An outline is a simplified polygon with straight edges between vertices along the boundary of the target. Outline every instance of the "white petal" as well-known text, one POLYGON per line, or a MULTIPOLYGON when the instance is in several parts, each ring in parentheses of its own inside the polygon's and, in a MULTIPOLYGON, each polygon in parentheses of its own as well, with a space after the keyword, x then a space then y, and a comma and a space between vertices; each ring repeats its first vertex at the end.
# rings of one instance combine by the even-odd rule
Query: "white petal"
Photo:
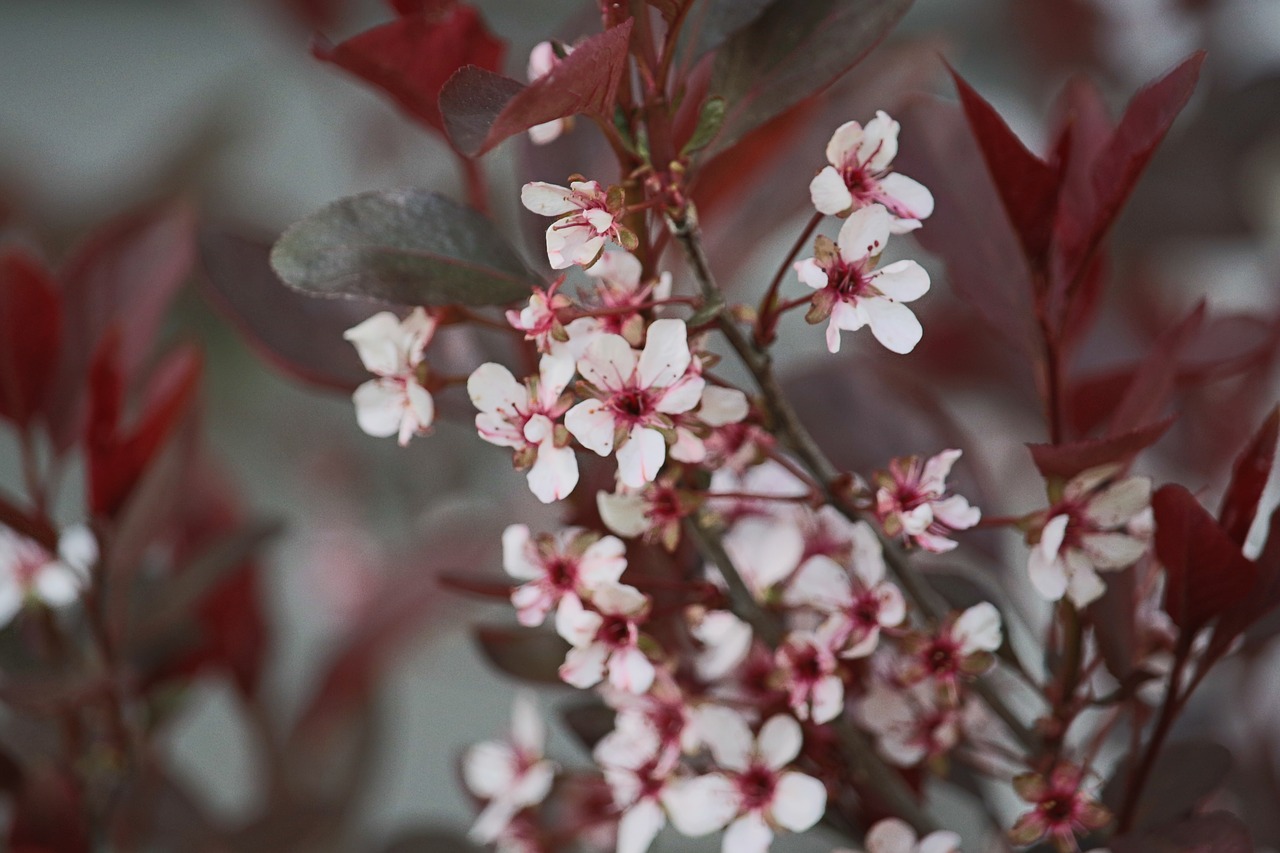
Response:
POLYGON ((601 456, 608 456, 613 451, 615 420, 612 411, 600 400, 590 399, 577 404, 566 413, 564 423, 569 432, 585 447, 601 456))
POLYGON ((806 560, 799 568, 784 594, 784 602, 791 606, 806 605, 828 613, 852 604, 849 574, 837 563, 826 555, 816 555, 806 560))
POLYGON ((657 430, 641 427, 636 427, 631 430, 627 441, 617 452, 619 478, 624 485, 634 488, 638 488, 655 479, 666 458, 666 440, 657 430))
POLYGON ((1102 570, 1115 570, 1124 568, 1138 560, 1147 551, 1147 543, 1124 533, 1090 533, 1081 537, 1081 543, 1085 552, 1095 567, 1102 570))
POLYGON ((784 714, 779 714, 769 719, 761 729, 757 742, 757 747, 760 757, 769 768, 777 770, 787 765, 798 755, 802 745, 803 737, 800 726, 794 718, 784 714))
MULTIPOLYGON (((407 381, 405 389, 408 408, 406 415, 411 417, 414 422, 414 432, 419 431, 431 425, 434 419, 434 401, 430 393, 416 381, 411 379, 407 381)), ((402 444, 406 443, 403 439, 404 424, 402 422, 402 444)))
POLYGON ((829 284, 829 278, 826 270, 819 266, 815 258, 809 258, 798 262, 793 267, 800 281, 810 288, 818 290, 824 289, 829 284))
POLYGON ((544 355, 539 361, 539 397, 544 406, 549 407, 553 405, 572 379, 576 371, 576 360, 566 353, 561 355, 551 354, 544 355))
POLYGON ((371 380, 360 385, 353 394, 353 402, 355 406, 358 425, 365 434, 377 437, 388 437, 398 433, 405 414, 405 393, 403 386, 387 380, 371 380))
POLYGON ((661 319, 652 323, 649 327, 644 348, 638 362, 640 386, 648 388, 655 386, 664 387, 672 384, 686 373, 691 361, 687 338, 687 326, 683 320, 671 319, 661 319))
POLYGON ((507 827, 516 813, 519 809, 515 802, 508 797, 499 797, 491 801, 482 811, 468 833, 469 840, 481 844, 489 844, 495 842, 507 827))
POLYGON ((626 340, 620 336, 612 334, 605 334, 592 339, 578 363, 578 370, 587 381, 599 388, 609 390, 618 390, 629 386, 637 364, 637 355, 626 340))
POLYGON ((873 279, 874 286, 887 296, 898 302, 909 302, 918 299, 928 291, 930 284, 929 276, 922 266, 912 260, 900 260, 877 271, 873 279))
POLYGON ((636 695, 641 695, 647 692, 652 685, 655 677, 655 671, 653 665, 639 649, 632 647, 613 652, 608 661, 610 685, 618 690, 636 695))
POLYGON ((875 532, 867 522, 860 521, 854 524, 850 532, 851 544, 851 560, 854 573, 863 584, 869 588, 876 586, 884 579, 886 572, 882 546, 875 532))
POLYGON ((666 414, 680 414, 691 410, 698 406, 706 386, 705 380, 700 376, 688 375, 669 387, 655 403, 655 409, 659 412, 666 414))
POLYGON ((530 127, 527 132, 534 145, 546 145, 556 140, 563 134, 565 127, 565 122, 562 118, 553 120, 530 127))
POLYGON ((580 209, 580 205, 573 201, 570 189, 543 182, 533 182, 523 185, 521 192, 521 200, 523 205, 532 212, 546 216, 560 216, 580 209))
POLYGON ((623 286, 633 291, 639 286, 642 274, 642 266, 639 260, 633 255, 624 251, 608 251, 603 254, 598 262, 586 271, 588 276, 607 280, 612 283, 623 286))
POLYGON ((898 151, 898 137, 900 125, 883 111, 878 111, 876 117, 866 125, 857 153, 858 161, 874 172, 879 172, 889 167, 898 151))
POLYGON ((701 403, 698 413, 699 419, 709 426, 716 427, 739 422, 746 418, 749 412, 749 405, 746 395, 738 389, 715 386, 706 386, 701 395, 701 403))
POLYGON ((615 584, 627 567, 625 543, 613 536, 604 536, 588 547, 580 559, 578 569, 580 582, 586 589, 593 590, 604 584, 615 584))
POLYGON ((936 520, 955 530, 963 530, 975 526, 981 519, 981 513, 980 509, 969 504, 968 500, 960 495, 954 495, 942 501, 936 501, 932 503, 933 514, 936 520))
POLYGON ((639 494, 629 493, 615 493, 597 492, 597 506, 603 521, 610 530, 619 535, 630 538, 642 535, 648 528, 648 521, 645 515, 645 502, 639 494))
POLYGON ((593 644, 584 648, 574 648, 569 651, 563 664, 559 669, 559 675, 565 682, 580 689, 585 689, 600 683, 604 676, 605 666, 609 650, 601 644, 593 644))
POLYGON ((556 631, 564 639, 576 648, 584 647, 592 643, 603 622, 603 617, 598 613, 586 610, 576 595, 564 597, 557 611, 556 620, 556 631))
POLYGON ((910 825, 898 818, 886 818, 876 823, 866 834, 865 841, 868 853, 916 853, 917 835, 910 825))
POLYGON ((1065 564, 1056 555, 1050 556, 1042 549, 1037 547, 1031 551, 1028 563, 1028 573, 1033 586, 1042 597, 1050 601, 1059 601, 1067 590, 1068 581, 1065 564))
POLYGON ((921 339, 923 334, 922 326, 912 311, 903 304, 879 298, 873 298, 861 301, 860 306, 865 313, 874 335, 881 344, 891 351, 900 354, 910 353, 921 339))
POLYGON ((548 73, 559 61, 551 42, 543 41, 534 46, 531 51, 527 68, 527 77, 530 82, 534 81, 548 73))
POLYGON ((782 775, 778 782, 771 807, 771 816, 780 825, 794 832, 803 832, 813 827, 821 818, 825 810, 827 795, 826 787, 817 779, 798 772, 787 772, 782 775))
POLYGON ((934 199, 930 191, 923 185, 911 178, 898 173, 892 173, 879 180, 880 188, 892 203, 887 205, 897 217, 906 219, 921 220, 928 218, 934 210, 934 199))
POLYGON ((844 690, 843 683, 839 677, 833 675, 825 677, 815 685, 812 695, 812 712, 813 722, 817 724, 824 724, 838 717, 844 708, 844 690))
POLYGON ((804 538, 800 530, 788 520, 748 517, 739 522, 724 536, 723 543, 732 561, 747 582, 757 593, 766 590, 784 579, 794 571, 803 555, 805 548, 804 538))
POLYGON ((541 564, 534 559, 534 554, 530 544, 531 536, 529 528, 521 523, 507 526, 502 535, 503 566, 505 571, 513 577, 522 580, 529 580, 541 576, 543 572, 541 564))
POLYGON ((1152 481, 1145 477, 1129 477, 1113 483, 1102 490, 1085 505, 1083 512, 1086 517, 1100 528, 1112 528, 1121 526, 1150 506, 1152 487, 1152 481))
POLYGON ((58 561, 51 561, 39 569, 34 578, 34 589, 39 598, 51 607, 60 607, 71 603, 78 598, 81 586, 80 578, 71 568, 58 561))
POLYGON ((1069 576, 1066 594, 1070 601, 1078 608, 1085 607, 1105 594, 1106 586, 1092 566, 1084 560, 1072 565, 1069 576))
POLYGON ((703 740, 710 749, 718 765, 729 770, 742 771, 748 767, 754 745, 754 741, 747 723, 737 711, 721 706, 706 706, 697 712, 695 723, 703 740))
POLYGON ((551 762, 543 760, 537 763, 527 769, 520 779, 512 793, 512 800, 521 807, 527 807, 542 802, 550 792, 555 780, 555 767, 551 762))
POLYGON ((665 824, 665 819, 661 806, 652 799, 643 799, 627 809, 618 824, 617 853, 645 853, 649 848, 653 840, 665 824))
POLYGON ((833 134, 826 147, 825 153, 829 164, 838 168, 843 167, 849 159, 851 154, 855 154, 863 138, 863 129, 859 122, 851 121, 839 126, 833 134))
POLYGON ((87 579, 89 570, 98 559, 99 551, 96 536, 87 524, 77 523, 65 527, 58 536, 58 555, 62 563, 69 567, 81 577, 87 579))
POLYGON ((399 319, 392 312, 379 312, 356 326, 345 331, 343 337, 354 345, 363 364, 370 372, 383 376, 394 375, 407 367, 400 343, 403 337, 399 319))
POLYGON ((837 240, 841 256, 846 262, 855 263, 873 255, 878 255, 884 250, 890 235, 892 217, 882 205, 874 204, 858 210, 849 216, 841 228, 837 240))
POLYGON ((491 799, 508 790, 515 780, 515 758, 508 744, 490 741, 474 745, 465 752, 462 763, 463 778, 466 786, 476 796, 486 799, 491 799))
POLYGON ((854 203, 853 197, 840 173, 833 167, 827 166, 812 179, 809 188, 812 203, 818 212, 828 215, 836 215, 848 210, 854 203))
POLYGON ((545 745, 546 733, 545 725, 538 711, 535 697, 531 690, 518 690, 513 701, 512 716, 512 741, 527 753, 541 755, 545 745))
POLYGON ((543 503, 551 503, 567 497, 576 486, 579 478, 579 471, 575 453, 571 447, 557 447, 550 441, 544 441, 539 447, 535 462, 528 472, 526 479, 532 493, 543 503))
POLYGON ((722 842, 721 853, 767 853, 774 836, 773 832, 758 812, 752 812, 737 819, 728 827, 722 842))
POLYGON ((974 651, 996 651, 1002 643, 1002 620, 999 611, 990 602, 982 602, 965 610, 955 623, 954 629, 956 637, 960 640, 962 653, 970 653, 974 651))
MULTIPOLYGON (((958 834, 948 831, 937 831, 930 834, 920 841, 919 847, 916 853, 961 853, 961 839, 958 834)), ((1103 851, 1093 851, 1093 853, 1103 853, 1103 851)))
POLYGON ((702 836, 721 829, 737 814, 739 803, 736 786, 732 780, 721 774, 714 773, 678 782, 668 786, 663 792, 662 800, 673 825, 681 834, 692 837, 702 836))

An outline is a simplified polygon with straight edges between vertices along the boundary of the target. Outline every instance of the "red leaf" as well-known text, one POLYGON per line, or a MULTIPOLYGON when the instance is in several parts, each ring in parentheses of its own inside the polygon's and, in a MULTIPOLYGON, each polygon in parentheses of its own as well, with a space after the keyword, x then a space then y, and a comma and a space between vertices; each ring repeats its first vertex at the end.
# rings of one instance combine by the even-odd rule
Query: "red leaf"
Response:
POLYGON ((1155 492, 1152 503, 1156 523, 1155 552, 1166 572, 1164 608, 1175 624, 1185 632, 1195 632, 1241 602, 1253 592, 1258 580, 1258 567, 1243 555, 1239 545, 1235 543, 1185 487, 1170 483, 1155 492))
POLYGON ((1204 321, 1205 307, 1203 301, 1177 325, 1161 335, 1151 347, 1134 372, 1125 395, 1121 398, 1111 419, 1107 432, 1110 437, 1131 431, 1160 417, 1172 399, 1176 386, 1179 359, 1199 331, 1204 321))
POLYGON ((54 399, 50 400, 50 420, 60 447, 65 448, 78 438, 82 428, 85 382, 91 361, 108 329, 114 326, 119 329, 119 365, 125 385, 138 372, 153 349, 161 323, 176 292, 185 281, 195 260, 195 212, 183 202, 146 208, 108 222, 83 241, 58 273, 64 287, 64 346, 54 399))
POLYGON ((548 73, 527 86, 481 67, 464 66, 449 79, 440 92, 439 105, 449 137, 458 150, 469 156, 478 156, 490 150, 504 140, 539 124, 583 113, 601 116, 611 122, 618 87, 626 71, 632 19, 583 41, 548 73))
POLYGON ((49 766, 29 769, 20 794, 13 801, 6 849, 13 853, 86 853, 92 849, 84 793, 75 777, 69 772, 49 766))
POLYGON ((62 328, 62 310, 58 288, 50 273, 39 261, 20 249, 12 249, 0 254, 0 414, 24 429, 41 410, 48 396, 59 354, 62 328))
POLYGON ((1211 812, 1142 832, 1112 839, 1108 846, 1115 853, 1254 853, 1255 848, 1248 828, 1235 816, 1225 812, 1211 812))
POLYGON ((1082 268, 1112 225, 1154 152, 1189 99, 1195 87, 1204 57, 1204 52, 1197 52, 1160 79, 1143 88, 1134 96, 1106 146, 1099 152, 1091 170, 1092 203, 1087 206, 1064 208, 1069 215, 1060 216, 1057 238, 1059 253, 1055 279, 1064 288, 1078 278, 1082 268))
POLYGON ((1219 514, 1219 521, 1229 537, 1243 546, 1258 511, 1258 505, 1275 460, 1277 441, 1280 436, 1280 407, 1276 407, 1270 413, 1250 443, 1236 460, 1231 481, 1227 488, 1219 514))
POLYGON ((1040 266, 1048 249, 1061 179, 1060 171, 1028 150, 989 103, 984 99, 948 65, 970 127, 977 141, 1011 224, 1017 233, 1026 256, 1034 268, 1040 266))
POLYGON ((543 684, 562 684, 559 669, 569 648, 568 644, 557 635, 549 631, 514 627, 481 625, 474 628, 474 637, 486 659, 499 670, 522 681, 543 684))
POLYGON ((335 64, 387 94, 405 112, 444 135, 445 127, 438 102, 443 86, 458 69, 470 65, 494 71, 502 65, 507 43, 491 34, 477 10, 463 3, 445 11, 436 7, 440 4, 400 2, 395 5, 403 17, 362 33, 336 45, 320 39, 313 46, 313 53, 318 59, 335 64))
POLYGON ((196 397, 202 360, 198 351, 190 347, 177 350, 165 360, 152 378, 141 413, 134 428, 126 433, 122 426, 125 385, 120 363, 119 334, 110 333, 99 349, 91 369, 90 414, 86 437, 88 464, 90 509, 96 515, 112 516, 121 508, 151 461, 188 412, 196 397))
POLYGON ((1129 465, 1136 455, 1157 442, 1172 424, 1174 419, 1170 418, 1122 434, 1101 439, 1091 439, 1062 444, 1027 444, 1037 469, 1046 478, 1059 478, 1067 480, 1088 469, 1109 464, 1129 465))

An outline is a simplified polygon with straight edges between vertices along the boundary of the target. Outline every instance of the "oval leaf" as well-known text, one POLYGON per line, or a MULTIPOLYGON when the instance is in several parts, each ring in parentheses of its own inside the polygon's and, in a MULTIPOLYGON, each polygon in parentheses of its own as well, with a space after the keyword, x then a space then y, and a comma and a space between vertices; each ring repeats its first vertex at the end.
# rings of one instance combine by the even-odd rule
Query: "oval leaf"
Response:
POLYGON ((375 298, 406 305, 498 305, 525 298, 537 279, 500 235, 496 226, 478 212, 431 191, 413 188, 365 193, 336 201, 286 230, 271 251, 271 266, 279 277, 291 287, 316 296, 375 298))

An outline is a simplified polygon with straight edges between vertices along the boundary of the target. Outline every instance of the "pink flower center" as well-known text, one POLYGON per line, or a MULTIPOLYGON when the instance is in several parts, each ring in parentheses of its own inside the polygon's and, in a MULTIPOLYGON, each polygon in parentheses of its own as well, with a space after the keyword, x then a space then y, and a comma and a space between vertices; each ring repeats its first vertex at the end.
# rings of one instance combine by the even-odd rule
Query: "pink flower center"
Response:
POLYGON ((935 676, 946 676, 954 674, 959 668, 959 648, 957 643, 949 637, 942 636, 934 639, 921 655, 923 661, 927 669, 935 676))
POLYGON ((631 621, 624 617, 612 615, 605 615, 602 623, 597 633, 597 640, 612 648, 620 648, 629 646, 634 644, 635 634, 635 629, 631 621))
POLYGON ((762 765, 752 765, 738 777, 737 782, 744 812, 766 808, 773 800, 777 779, 776 772, 762 765))
POLYGON ((791 650, 790 655, 792 668, 797 680, 803 683, 812 684, 822 679, 825 673, 821 658, 816 649, 811 646, 803 646, 791 650))
POLYGON ((631 422, 639 422, 654 412, 654 396, 648 389, 636 388, 628 388, 615 393, 610 399, 609 403, 610 407, 621 419, 631 422))
POLYGON ((849 612, 850 620, 861 629, 868 630, 878 626, 881 607, 880 599, 868 592, 858 596, 849 612))
POLYGON ((578 578, 577 566, 575 562, 556 556, 544 564, 547 582, 555 589, 561 591, 572 591, 577 586, 578 578))
MULTIPOLYGON (((828 280, 828 288, 834 290, 840 299, 848 301, 865 296, 873 295, 879 292, 871 285, 872 277, 866 274, 865 262, 849 263, 838 257, 827 270, 828 280)), ((873 255, 878 246, 868 248, 873 255)))

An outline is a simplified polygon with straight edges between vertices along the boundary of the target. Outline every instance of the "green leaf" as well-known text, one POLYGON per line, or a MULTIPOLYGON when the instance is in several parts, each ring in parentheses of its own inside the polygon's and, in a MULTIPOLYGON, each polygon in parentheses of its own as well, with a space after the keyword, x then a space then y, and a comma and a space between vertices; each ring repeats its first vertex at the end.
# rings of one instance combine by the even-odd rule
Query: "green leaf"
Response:
POLYGON ((407 305, 460 304, 474 306, 505 304, 524 298, 538 282, 493 223, 476 211, 429 190, 411 188, 365 193, 335 201, 286 230, 273 247, 270 259, 273 270, 288 286, 318 297, 366 297, 407 305))
POLYGON ((717 96, 710 97, 702 104, 697 125, 693 134, 682 150, 682 155, 690 155, 704 148, 713 141, 720 130, 725 119, 727 106, 724 99, 717 96))
POLYGON ((710 92, 724 98, 731 106, 710 153, 720 153, 755 128, 826 88, 860 61, 879 42, 910 7, 912 0, 777 0, 750 25, 734 33, 716 54, 710 92))

